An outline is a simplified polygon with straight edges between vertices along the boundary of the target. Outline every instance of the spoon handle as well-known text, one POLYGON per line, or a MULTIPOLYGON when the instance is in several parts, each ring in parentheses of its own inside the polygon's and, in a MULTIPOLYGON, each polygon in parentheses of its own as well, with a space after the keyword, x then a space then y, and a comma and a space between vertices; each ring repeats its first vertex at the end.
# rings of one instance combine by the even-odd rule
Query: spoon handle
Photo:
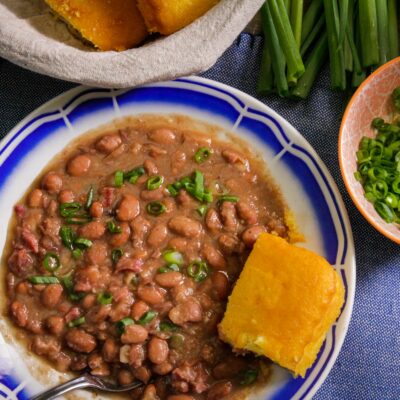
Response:
POLYGON ((88 381, 84 375, 83 376, 70 380, 65 383, 54 388, 44 392, 31 398, 30 400, 50 400, 62 395, 72 390, 90 387, 93 387, 93 384, 88 381))

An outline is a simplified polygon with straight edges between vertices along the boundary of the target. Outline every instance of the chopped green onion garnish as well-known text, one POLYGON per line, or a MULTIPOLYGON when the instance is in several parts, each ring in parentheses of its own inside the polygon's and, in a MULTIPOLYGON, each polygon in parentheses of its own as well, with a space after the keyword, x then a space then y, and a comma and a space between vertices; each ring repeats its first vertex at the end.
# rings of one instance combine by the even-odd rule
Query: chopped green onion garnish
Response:
POLYGON ((111 304, 113 300, 113 296, 111 294, 107 293, 101 293, 97 295, 97 300, 100 304, 105 305, 111 304))
POLYGON ((93 204, 94 196, 94 191, 93 186, 91 186, 88 192, 87 198, 86 202, 85 207, 87 210, 90 209, 91 205, 93 204))
POLYGON ((76 237, 76 235, 72 228, 67 226, 62 226, 59 231, 59 234, 65 247, 66 247, 72 251, 73 249, 73 243, 76 237))
POLYGON ((137 322, 141 325, 146 325, 150 323, 158 314, 156 311, 150 310, 143 314, 137 322))
POLYGON ((164 181, 164 177, 162 176, 156 175, 158 176, 153 176, 148 179, 146 183, 146 186, 148 190, 154 190, 160 187, 164 181))
POLYGON ((206 205, 203 205, 199 206, 196 210, 199 214, 200 216, 204 216, 207 210, 207 206, 206 205))
POLYGON ((56 270, 60 267, 60 260, 57 254, 56 254, 52 252, 47 252, 43 260, 43 265, 46 270, 50 272, 52 272, 56 270))
POLYGON ((230 195, 223 195, 219 196, 218 200, 220 203, 225 202, 238 202, 239 200, 240 199, 236 196, 230 195))
POLYGON ((74 245, 79 248, 81 249, 85 249, 90 248, 93 244, 94 243, 90 240, 85 238, 78 238, 74 241, 74 245))
POLYGON ((212 150, 208 148, 204 147, 202 147, 198 149, 194 156, 195 160, 198 164, 200 164, 204 162, 211 156, 212 152, 212 150))
POLYGON ((145 171, 143 166, 139 166, 141 167, 137 167, 130 171, 125 173, 124 175, 124 179, 129 181, 129 183, 134 184, 136 183, 139 177, 145 174, 145 171))
POLYGON ((122 319, 116 323, 116 329, 118 334, 121 335, 124 333, 126 327, 132 324, 134 324, 134 320, 132 318, 128 317, 122 319))
POLYGON ((162 203, 158 201, 154 201, 149 203, 148 203, 146 207, 147 212, 152 215, 159 215, 165 212, 166 210, 166 206, 162 203))
POLYGON ((74 259, 78 259, 82 256, 83 252, 84 251, 80 248, 76 248, 72 251, 72 255, 74 259))
POLYGON ((179 266, 183 265, 184 261, 183 256, 180 252, 172 250, 168 250, 163 253, 163 257, 165 261, 169 264, 175 264, 179 266))
POLYGON ((57 277, 49 276, 33 276, 28 278, 31 283, 34 284, 55 284, 60 283, 59 279, 57 277))
POLYGON ((374 207, 378 214, 388 223, 392 223, 395 219, 395 215, 391 207, 381 201, 377 201, 374 203, 374 207))
POLYGON ((59 209, 60 215, 65 218, 71 217, 75 216, 78 211, 80 211, 81 207, 80 203, 76 202, 71 202, 69 203, 64 203, 60 204, 59 209))
POLYGON ((124 172, 120 170, 119 170, 115 172, 114 177, 114 186, 117 187, 122 187, 124 180, 124 172))
POLYGON ((258 374, 258 370, 256 369, 251 368, 243 372, 239 375, 239 384, 242 385, 248 385, 252 384, 257 380, 258 374))
POLYGON ((79 293, 74 292, 73 287, 74 287, 74 283, 71 275, 63 277, 61 281, 63 285, 68 293, 70 300, 74 301, 78 301, 84 297, 86 295, 83 292, 79 293))
POLYGON ((178 272, 180 271, 179 265, 175 264, 171 264, 166 266, 158 268, 157 272, 160 273, 173 272, 171 271, 178 272))
POLYGON ((85 224, 90 221, 91 221, 91 217, 87 215, 76 215, 78 216, 69 217, 65 219, 65 222, 69 225, 81 225, 85 224))
POLYGON ((179 191, 178 188, 177 190, 173 184, 169 184, 168 186, 167 184, 167 191, 172 195, 170 196, 176 197, 178 195, 179 191))
POLYGON ((76 327, 81 325, 85 323, 86 321, 84 316, 83 316, 69 322, 67 325, 70 328, 76 327))
POLYGON ((213 196, 211 192, 207 189, 205 189, 204 192, 203 197, 203 201, 207 203, 211 203, 213 200, 213 196))
POLYGON ((122 257, 124 253, 122 249, 120 248, 115 248, 117 249, 113 249, 111 253, 111 258, 114 263, 115 263, 122 257))
POLYGON ((178 330, 179 330, 179 326, 176 325, 169 321, 161 321, 159 325, 159 329, 164 332, 174 332, 178 330))
POLYGON ((199 260, 198 260, 189 264, 187 268, 187 274, 191 277, 197 282, 200 282, 207 278, 209 271, 209 269, 207 263, 203 261, 199 260))
POLYGON ((109 220, 107 223, 107 227, 110 233, 117 234, 122 232, 122 228, 116 224, 114 220, 109 220))

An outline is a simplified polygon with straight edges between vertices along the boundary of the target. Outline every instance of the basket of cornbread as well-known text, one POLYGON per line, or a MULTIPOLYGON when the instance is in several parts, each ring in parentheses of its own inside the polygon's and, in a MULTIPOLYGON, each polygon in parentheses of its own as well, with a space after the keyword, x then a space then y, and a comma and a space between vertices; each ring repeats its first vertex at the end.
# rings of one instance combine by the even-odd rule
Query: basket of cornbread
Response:
POLYGON ((94 86, 121 88, 198 73, 210 67, 245 27, 262 5, 263 0, 77 0, 0 0, 0 56, 28 69, 58 78, 94 86))

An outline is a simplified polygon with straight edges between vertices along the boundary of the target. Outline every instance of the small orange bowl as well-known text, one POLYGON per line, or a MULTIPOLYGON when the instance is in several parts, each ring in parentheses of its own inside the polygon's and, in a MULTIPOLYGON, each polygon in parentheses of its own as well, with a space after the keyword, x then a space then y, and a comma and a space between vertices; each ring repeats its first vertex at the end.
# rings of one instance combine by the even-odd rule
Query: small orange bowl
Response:
POLYGON ((345 111, 340 128, 339 139, 339 160, 342 176, 347 190, 356 206, 369 223, 384 235, 393 241, 400 244, 400 228, 394 224, 387 223, 378 215, 373 206, 364 196, 364 190, 362 186, 354 177, 354 173, 357 169, 356 153, 358 149, 360 141, 363 136, 374 137, 375 133, 371 128, 371 121, 376 117, 381 117, 386 121, 394 110, 392 103, 391 96, 393 90, 400 85, 400 56, 382 66, 369 76, 361 85, 352 97, 345 111))

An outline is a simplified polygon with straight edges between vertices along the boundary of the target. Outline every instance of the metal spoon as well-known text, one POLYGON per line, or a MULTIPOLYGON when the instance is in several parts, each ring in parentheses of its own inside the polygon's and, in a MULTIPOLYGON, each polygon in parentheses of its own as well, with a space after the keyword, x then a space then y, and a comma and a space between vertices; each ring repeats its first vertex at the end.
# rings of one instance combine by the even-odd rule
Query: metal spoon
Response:
POLYGON ((44 392, 31 398, 31 400, 48 400, 53 399, 75 389, 91 388, 106 392, 111 392, 115 393, 128 391, 134 389, 143 385, 143 382, 137 381, 133 382, 132 384, 120 386, 108 383, 100 378, 89 374, 90 373, 86 373, 81 376, 77 378, 71 380, 54 388, 44 392))

